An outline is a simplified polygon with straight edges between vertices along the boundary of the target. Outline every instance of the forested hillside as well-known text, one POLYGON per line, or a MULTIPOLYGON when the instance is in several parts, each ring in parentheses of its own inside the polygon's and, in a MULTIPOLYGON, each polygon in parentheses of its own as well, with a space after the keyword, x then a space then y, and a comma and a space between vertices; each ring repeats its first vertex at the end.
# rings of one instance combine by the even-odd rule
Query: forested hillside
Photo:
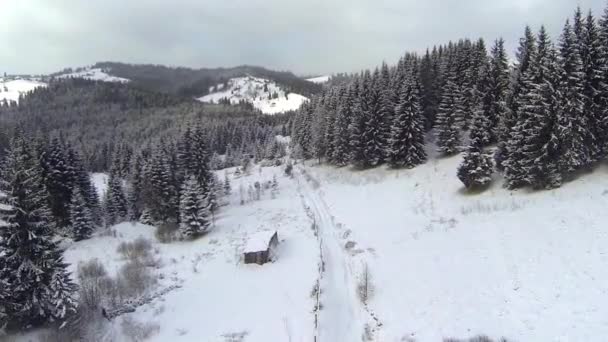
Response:
POLYGON ((164 139, 174 139, 186 125, 195 123, 204 129, 206 142, 212 154, 229 154, 228 165, 240 163, 242 154, 259 155, 265 151, 267 145, 274 141, 274 136, 286 132, 289 115, 264 116, 247 106, 209 105, 184 97, 138 89, 130 84, 97 82, 80 79, 69 79, 50 83, 48 87, 37 89, 22 99, 20 106, 0 106, 0 147, 3 152, 14 129, 18 126, 33 137, 44 138, 60 136, 82 154, 87 169, 96 172, 109 170, 112 157, 117 150, 124 149, 133 152, 164 139))
POLYGON ((143 65, 112 62, 101 62, 94 65, 94 67, 103 69, 112 75, 128 79, 132 81, 135 85, 150 90, 175 94, 191 97, 200 97, 208 94, 209 88, 226 82, 230 79, 249 75, 274 81, 283 87, 286 91, 308 96, 319 93, 322 88, 321 85, 306 81, 289 72, 273 71, 261 67, 249 66, 241 66, 230 68, 206 68, 196 69, 180 67, 168 67, 160 65, 143 65))
POLYGON ((364 168, 386 163, 393 167, 414 167, 426 161, 425 143, 433 141, 438 154, 447 156, 464 151, 464 160, 456 173, 467 187, 487 186, 495 167, 504 174, 506 187, 513 189, 530 186, 539 189, 555 188, 583 171, 606 159, 608 148, 608 10, 599 21, 590 13, 585 16, 579 8, 572 19, 566 21, 559 39, 554 43, 543 26, 535 33, 527 26, 517 51, 515 64, 510 67, 502 38, 493 42, 488 53, 485 41, 465 39, 434 47, 422 55, 408 53, 394 66, 383 65, 373 71, 365 70, 353 76, 350 82, 332 87, 303 106, 294 120, 292 141, 302 157, 324 159, 340 167, 349 164, 364 168))

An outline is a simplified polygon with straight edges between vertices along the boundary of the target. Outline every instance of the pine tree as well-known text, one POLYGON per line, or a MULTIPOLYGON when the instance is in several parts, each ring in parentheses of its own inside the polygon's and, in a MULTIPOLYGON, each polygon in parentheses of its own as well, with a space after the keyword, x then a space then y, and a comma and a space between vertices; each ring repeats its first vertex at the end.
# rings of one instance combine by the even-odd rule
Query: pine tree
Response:
MULTIPOLYGON (((524 37, 520 39, 520 44, 516 56, 517 62, 513 77, 512 87, 507 97, 507 110, 499 121, 498 138, 498 147, 495 156, 496 165, 499 170, 505 169, 504 161, 510 158, 509 154, 508 145, 512 138, 513 128, 518 121, 518 117, 520 110, 520 99, 523 94, 527 94, 530 90, 525 80, 525 75, 528 71, 529 66, 536 53, 536 40, 529 26, 526 26, 524 37)), ((512 161, 518 158, 513 156, 512 161)))
POLYGON ((486 124, 487 137, 483 138, 482 145, 486 146, 497 141, 500 129, 499 128, 500 119, 505 117, 507 113, 506 103, 510 77, 507 56, 504 46, 503 38, 496 40, 491 52, 491 56, 489 65, 482 79, 481 94, 481 109, 484 115, 487 119, 486 124))
POLYGON ((101 223, 101 211, 98 194, 92 182, 89 174, 86 170, 80 154, 76 152, 73 148, 68 147, 67 152, 67 160, 74 173, 75 183, 74 189, 79 189, 85 203, 90 213, 92 223, 97 225, 101 223))
POLYGON ((130 184, 128 195, 129 213, 129 217, 131 221, 138 221, 141 215, 144 206, 143 199, 144 187, 143 173, 145 168, 144 163, 143 156, 139 153, 135 158, 131 169, 130 184))
POLYGON ((350 97, 353 102, 352 105, 352 112, 348 128, 350 152, 350 160, 352 164, 358 167, 362 167, 366 164, 365 157, 365 148, 364 141, 362 136, 365 124, 365 118, 363 106, 364 106, 364 101, 362 101, 362 97, 366 90, 363 86, 363 83, 358 79, 356 79, 351 90, 351 94, 350 97))
POLYGON ((334 164, 338 166, 344 166, 348 164, 350 157, 349 130, 349 121, 352 116, 353 96, 357 96, 353 92, 351 87, 349 87, 348 91, 345 95, 342 102, 339 106, 337 115, 333 129, 333 149, 331 159, 334 164))
POLYGON ((538 44, 537 51, 526 75, 526 81, 532 90, 528 94, 522 95, 521 100, 522 105, 518 121, 514 129, 513 140, 510 148, 517 149, 511 156, 518 156, 517 160, 510 159, 504 162, 508 165, 506 175, 507 187, 512 188, 528 185, 538 188, 553 188, 561 185, 561 174, 558 166, 559 152, 558 130, 556 123, 560 110, 558 83, 558 65, 556 53, 551 43, 544 27, 542 27, 538 37, 538 44), (515 163, 518 167, 510 167, 515 163))
POLYGON ((462 98, 457 85, 453 80, 454 76, 448 79, 443 91, 441 102, 437 113, 435 127, 436 140, 438 152, 448 155, 458 152, 461 144, 460 124, 463 120, 462 102, 462 98))
POLYGON ((492 155, 484 153, 482 140, 486 129, 483 122, 484 113, 477 112, 473 120, 470 132, 470 138, 469 145, 464 155, 463 160, 457 171, 457 175, 466 188, 478 188, 486 186, 490 184, 493 171, 492 155))
MULTIPOLYGON (((418 85, 416 80, 412 80, 404 84, 400 92, 399 102, 396 109, 396 113, 392 127, 392 131, 390 141, 390 149, 388 161, 392 167, 406 167, 411 168, 423 163, 426 161, 426 155, 424 143, 424 128, 422 120, 422 112, 420 108, 420 101, 418 93, 418 85)), ((414 77, 415 73, 410 77, 414 77)))
POLYGON ((66 147, 62 140, 55 138, 52 141, 47 151, 43 153, 41 162, 43 167, 43 174, 44 182, 49 194, 48 200, 51 211, 55 219, 55 222, 58 227, 67 227, 70 225, 69 218, 69 209, 70 197, 76 184, 76 177, 75 172, 68 160, 66 147))
POLYGON ((128 218, 128 207, 126 198, 119 178, 113 174, 110 174, 108 181, 108 189, 106 193, 105 207, 106 209, 106 225, 111 226, 119 223, 128 218))
POLYGON ((560 167, 565 171, 573 171, 589 165, 591 161, 591 150, 587 142, 593 140, 588 124, 587 118, 584 114, 584 103, 582 94, 584 86, 583 64, 580 55, 579 44, 571 26, 567 20, 560 41, 561 70, 560 81, 561 109, 558 117, 561 151, 560 167))
POLYGON ((182 188, 179 212, 180 212, 180 221, 179 228, 182 235, 187 238, 194 238, 203 234, 207 231, 210 225, 209 215, 210 216, 207 194, 204 188, 197 180, 196 176, 190 176, 187 179, 182 188))
POLYGON ((382 92, 380 80, 380 74, 377 68, 372 79, 366 74, 364 81, 364 98, 365 106, 363 110, 364 118, 364 124, 361 137, 362 141, 364 158, 363 163, 363 167, 371 167, 379 165, 385 158, 386 134, 384 123, 385 118, 384 116, 385 112, 382 108, 382 92))
POLYGON ((75 312, 76 303, 73 297, 76 287, 71 280, 58 248, 53 241, 53 221, 51 212, 47 205, 47 197, 40 167, 28 143, 20 136, 13 140, 0 173, 0 251, 0 281, 7 285, 6 292, 10 293, 11 303, 4 303, 4 310, 10 326, 17 328, 40 325, 44 323, 63 319, 69 314, 75 312))
POLYGON ((79 188, 75 188, 70 203, 70 220, 72 227, 72 234, 75 241, 78 241, 90 238, 94 229, 94 225, 91 213, 79 188))
POLYGON ((598 90, 595 101, 597 102, 598 106, 596 114, 598 125, 598 135, 596 138, 601 151, 601 155, 605 157, 608 153, 608 62, 608 7, 606 7, 603 15, 599 22, 599 28, 600 54, 599 52, 601 62, 596 72, 600 72, 600 81, 598 90))
POLYGON ((604 158, 606 154, 604 146, 606 139, 606 129, 603 124, 603 95, 601 94, 603 78, 602 69, 606 68, 603 53, 604 46, 602 46, 600 31, 594 18, 591 12, 589 12, 585 22, 583 42, 581 43, 584 80, 584 87, 583 91, 584 101, 584 111, 591 133, 588 137, 592 140, 585 142, 591 147, 592 161, 595 162, 604 158))

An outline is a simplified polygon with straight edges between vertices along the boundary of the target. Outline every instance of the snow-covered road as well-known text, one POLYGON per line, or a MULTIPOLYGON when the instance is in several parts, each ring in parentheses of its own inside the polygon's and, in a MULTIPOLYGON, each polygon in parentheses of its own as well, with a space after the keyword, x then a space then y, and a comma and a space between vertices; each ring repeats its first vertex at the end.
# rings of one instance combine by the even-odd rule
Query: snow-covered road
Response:
POLYGON ((318 327, 316 333, 316 342, 335 341, 355 341, 360 340, 363 333, 365 324, 362 318, 362 307, 359 302, 356 291, 357 282, 347 256, 342 248, 341 241, 336 235, 337 231, 327 206, 317 192, 314 186, 314 180, 309 179, 303 170, 299 168, 296 174, 296 180, 298 184, 298 189, 307 210, 311 213, 317 227, 322 267, 320 283, 320 309, 318 317, 318 327))

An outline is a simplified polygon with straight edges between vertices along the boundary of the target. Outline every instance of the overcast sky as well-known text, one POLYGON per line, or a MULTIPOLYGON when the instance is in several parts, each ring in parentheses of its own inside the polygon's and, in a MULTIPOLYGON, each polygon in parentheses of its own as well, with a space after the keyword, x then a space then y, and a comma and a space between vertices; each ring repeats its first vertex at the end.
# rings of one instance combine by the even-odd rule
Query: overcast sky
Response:
POLYGON ((257 65, 304 74, 321 74, 356 70, 377 65, 384 60, 392 63, 405 51, 424 51, 426 46, 466 37, 483 37, 489 42, 500 36, 505 37, 510 53, 514 50, 526 24, 533 26, 535 30, 543 23, 556 38, 567 16, 571 16, 578 3, 585 11, 592 9, 596 17, 603 13, 605 0, 459 0, 122 0, 0 0, 0 72, 17 73, 49 73, 63 68, 88 65, 98 61, 115 61, 197 67, 234 66, 244 64, 257 65))

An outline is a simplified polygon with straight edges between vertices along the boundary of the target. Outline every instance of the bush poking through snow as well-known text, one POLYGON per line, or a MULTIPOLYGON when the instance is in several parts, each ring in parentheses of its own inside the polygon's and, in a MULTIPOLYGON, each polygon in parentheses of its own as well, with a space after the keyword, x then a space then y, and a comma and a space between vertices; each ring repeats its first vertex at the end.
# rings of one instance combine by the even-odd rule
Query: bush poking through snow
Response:
POLYGON ((121 254, 127 259, 133 261, 138 260, 143 262, 150 257, 152 246, 149 240, 148 240, 141 237, 131 242, 122 242, 118 247, 117 251, 121 254))
POLYGON ((117 281, 120 293, 124 297, 132 298, 143 295, 150 287, 156 283, 156 281, 147 267, 138 260, 132 260, 125 264, 120 270, 117 281))
POLYGON ((361 274, 361 278, 359 279, 359 283, 357 287, 357 293, 360 299, 363 304, 367 304, 373 292, 373 286, 371 282, 371 276, 367 264, 365 264, 363 269, 363 273, 361 274))
POLYGON ((178 225, 174 222, 168 221, 158 225, 155 232, 155 236, 159 242, 164 243, 169 243, 178 239, 178 225))

